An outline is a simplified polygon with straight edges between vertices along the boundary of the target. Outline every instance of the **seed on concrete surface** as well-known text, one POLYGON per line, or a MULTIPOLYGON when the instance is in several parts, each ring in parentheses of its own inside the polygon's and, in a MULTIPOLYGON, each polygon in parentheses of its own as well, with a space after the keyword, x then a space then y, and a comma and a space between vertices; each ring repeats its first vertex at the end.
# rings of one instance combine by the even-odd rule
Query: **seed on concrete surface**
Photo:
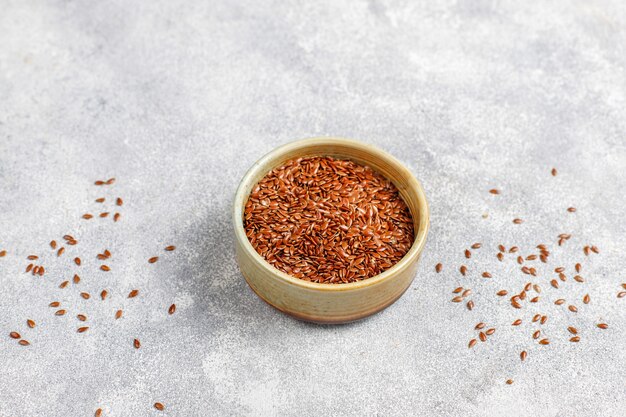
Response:
POLYGON ((597 327, 601 329, 606 329, 608 328, 608 324, 604 323, 601 323, 597 324, 597 327))
POLYGON ((475 339, 471 339, 468 344, 468 348, 472 348, 477 342, 477 340, 475 339))
POLYGON ((521 324, 522 322, 522 320, 520 319, 516 319, 512 324, 513 326, 517 326, 521 324))
POLYGON ((439 273, 441 272, 443 267, 441 263, 438 263, 435 267, 436 272, 439 273))
POLYGON ((523 361, 525 360, 527 356, 527 352, 526 351, 522 351, 520 354, 520 358, 522 362, 523 361))

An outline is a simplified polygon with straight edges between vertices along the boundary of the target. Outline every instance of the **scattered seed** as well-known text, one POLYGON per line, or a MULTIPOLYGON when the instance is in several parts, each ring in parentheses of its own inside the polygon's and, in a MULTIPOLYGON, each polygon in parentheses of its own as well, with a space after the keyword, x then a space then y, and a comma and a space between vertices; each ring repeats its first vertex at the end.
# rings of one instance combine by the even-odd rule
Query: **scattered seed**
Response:
POLYGON ((474 329, 477 330, 483 329, 485 327, 485 323, 481 322, 477 323, 474 329))
POLYGON ((480 243, 475 243, 471 245, 471 249, 480 249, 482 246, 482 244, 480 243))
POLYGON ((572 213, 575 212, 576 212, 576 208, 574 207, 569 207, 567 210, 567 211, 572 213))
POLYGON ((102 266, 101 264, 100 268, 101 270, 106 272, 110 271, 110 267, 106 265, 103 264, 102 266))
POLYGON ((481 331, 479 334, 479 337, 480 341, 485 342, 487 339, 487 337, 485 333, 481 331))
POLYGON ((168 309, 168 314, 172 315, 173 314, 174 314, 176 310, 176 306, 175 304, 171 304, 169 308, 168 309))
POLYGON ((436 272, 439 273, 442 271, 442 264, 440 263, 438 263, 435 267, 436 272))
POLYGON ((585 304, 589 304, 590 300, 590 298, 589 294, 586 294, 583 298, 583 303, 585 304))
POLYGON ((509 293, 505 290, 501 290, 496 293, 499 296, 504 296, 508 294, 509 293))
POLYGON ((55 308, 60 306, 60 302, 56 301, 54 301, 49 304, 49 307, 51 307, 55 308))
POLYGON ((467 259, 471 258, 471 254, 470 250, 466 249, 464 252, 466 258, 469 258, 467 259))
POLYGON ((575 327, 571 326, 570 327, 569 325, 568 330, 571 334, 575 335, 579 332, 578 331, 575 327))
POLYGON ((81 279, 79 275, 75 274, 73 277, 73 280, 74 284, 78 284, 79 283, 81 279))
POLYGON ((173 251, 177 248, 173 245, 168 245, 170 246, 165 247, 165 251, 173 251))
POLYGON ((100 186, 105 185, 105 182, 100 180, 98 180, 93 183, 97 186, 100 186))
POLYGON ((514 225, 515 224, 519 224, 523 223, 523 220, 519 218, 517 218, 513 220, 514 225))
POLYGON ((81 327, 77 329, 78 334, 79 333, 83 333, 85 332, 90 328, 86 326, 85 327, 81 327))
POLYGON ((559 285, 557 280, 553 279, 550 282, 552 286, 553 287, 557 289, 559 288, 559 285))
POLYGON ((505 246, 501 244, 500 245, 499 243, 498 248, 500 252, 505 252, 506 250, 505 246))
POLYGON ((460 296, 456 296, 458 297, 454 297, 451 301, 457 303, 461 302, 462 300, 463 302, 463 298, 460 296))
POLYGON ((474 307, 474 302, 471 300, 466 303, 466 305, 467 309, 471 311, 474 307))
POLYGON ((28 258, 26 259, 31 260, 35 260, 39 258, 37 255, 30 255, 26 257, 28 258))
POLYGON ((85 214, 81 217, 84 219, 92 219, 93 217, 93 215, 88 213, 85 214))
POLYGON ((576 275, 575 277, 574 275, 574 280, 580 283, 584 282, 584 280, 580 275, 576 275))
POLYGON ((75 264, 79 266, 81 265, 81 259, 78 257, 77 256, 74 260, 75 264))
POLYGON ((558 267, 553 270, 557 273, 561 273, 566 269, 563 267, 558 267))
POLYGON ((164 406, 163 404, 159 402, 155 402, 154 404, 154 408, 160 411, 163 411, 165 407, 164 406))
POLYGON ((90 294, 85 292, 81 292, 80 295, 83 299, 88 299, 90 298, 90 294))
POLYGON ((591 245, 590 250, 593 252, 597 254, 599 254, 599 250, 596 246, 592 246, 591 245))
POLYGON ((513 326, 517 326, 521 324, 522 322, 522 320, 520 319, 516 319, 512 324, 513 326))
POLYGON ((531 303, 535 303, 539 301, 540 297, 538 296, 531 298, 530 301, 531 303))
POLYGON ((57 253, 57 257, 58 255, 59 257, 64 253, 65 249, 64 247, 60 247, 62 248, 58 249, 57 253))
POLYGON ((541 316, 540 314, 535 314, 533 317, 532 322, 536 322, 540 320, 541 316))
POLYGON ((491 335, 495 333, 496 329, 495 328, 491 328, 485 331, 487 332, 484 332, 488 335, 491 335))
POLYGON ((102 409, 100 408, 98 408, 95 413, 95 417, 101 417, 102 413, 102 409))
POLYGON ((31 319, 27 319, 27 326, 32 329, 36 327, 36 322, 31 319))
POLYGON ((626 295, 626 291, 621 291, 623 292, 619 292, 617 295, 617 298, 624 298, 626 295))
POLYGON ((468 348, 472 348, 477 342, 477 340, 475 339, 471 339, 468 344, 468 348))
POLYGON ((538 293, 541 293, 541 288, 538 284, 534 284, 533 287, 534 291, 538 293))
POLYGON ((556 168, 552 168, 551 173, 552 176, 556 176, 557 174, 557 172, 556 168))
POLYGON ((579 273, 580 273, 580 272, 582 268, 580 263, 576 263, 575 268, 576 272, 579 273))
POLYGON ((154 263, 157 262, 158 258, 158 256, 156 256, 151 258, 147 261, 150 263, 154 263))
POLYGON ((578 311, 577 307, 573 305, 569 305, 568 308, 571 312, 576 312, 578 311))
POLYGON ((534 332, 533 335, 533 339, 538 339, 540 335, 541 332, 542 331, 538 330, 534 332))
POLYGON ((550 343, 548 339, 543 339, 539 341, 539 344, 544 345, 548 345, 550 343))
POLYGON ((116 212, 113 217, 114 222, 117 222, 121 216, 121 214, 117 212, 116 212))
POLYGON ((500 194, 500 191, 497 189, 490 189, 489 192, 490 193, 495 195, 500 194))
POLYGON ((466 275, 467 271, 467 267, 464 265, 463 264, 460 268, 460 273, 464 276, 466 275))
POLYGON ((103 203, 105 200, 105 198, 103 197, 99 198, 98 198, 94 201, 98 203, 103 203))
POLYGON ((1 250, 0 253, 0 257, 5 257, 7 253, 7 251, 5 250, 1 250))
POLYGON ((108 216, 109 214, 109 212, 103 212, 99 214, 99 216, 100 218, 104 218, 108 216))
POLYGON ((128 298, 132 298, 136 297, 139 293, 139 290, 137 289, 133 289, 133 291, 132 289, 128 295, 128 298))
POLYGON ((458 287, 456 288, 451 292, 457 294, 462 292, 463 288, 464 287, 458 287))
POLYGON ((604 323, 601 323, 597 324, 597 327, 601 329, 606 329, 608 328, 608 324, 604 323))
POLYGON ((139 349, 141 345, 140 341, 138 339, 134 339, 133 344, 136 349, 139 349))
POLYGON ((482 277, 487 278, 492 278, 492 275, 488 272, 483 272, 482 275, 482 277))
POLYGON ((123 311, 121 310, 117 310, 115 314, 115 319, 118 319, 122 317, 123 311))
POLYGON ((32 264, 33 263, 29 264, 26 268, 25 272, 27 273, 31 271, 32 270, 34 265, 32 264))
POLYGON ((106 290, 102 290, 100 294, 102 300, 105 300, 108 294, 108 291, 106 290))
POLYGON ((57 316, 61 316, 65 315, 66 312, 67 311, 62 309, 55 312, 56 317, 57 316))
POLYGON ((533 254, 532 255, 528 255, 526 258, 526 260, 530 261, 535 260, 537 259, 537 255, 533 254))
POLYGON ((17 332, 10 332, 9 336, 14 339, 20 339, 21 337, 21 335, 17 332))
POLYGON ((106 185, 110 185, 114 183, 116 179, 115 178, 111 178, 106 181, 106 185))
POLYGON ((496 256, 499 261, 503 261, 504 257, 504 255, 500 252, 498 252, 496 256))
POLYGON ((110 258, 112 256, 111 252, 107 249, 106 248, 103 252, 104 255, 108 258, 110 258))
POLYGON ((513 384, 513 380, 512 379, 508 379, 507 381, 506 379, 506 383, 507 385, 511 385, 513 384))
POLYGON ((86 316, 82 314, 78 314, 77 316, 78 320, 83 321, 83 322, 87 320, 87 317, 86 316))
POLYGON ((469 289, 465 289, 461 295, 462 297, 466 297, 470 295, 472 291, 472 290, 468 288, 469 289))
POLYGON ((525 361, 525 360, 527 356, 527 351, 523 351, 520 353, 520 357, 521 361, 525 361))
POLYGON ((121 206, 123 205, 123 201, 119 196, 116 200, 116 204, 117 206, 121 206))
POLYGON ((541 318, 540 322, 542 325, 545 324, 548 319, 549 318, 545 315, 544 314, 541 318))
POLYGON ((27 346, 31 344, 26 340, 21 340, 17 343, 22 346, 27 346))
POLYGON ((580 341, 580 337, 579 336, 575 336, 571 338, 570 337, 570 342, 574 342, 576 343, 580 341))

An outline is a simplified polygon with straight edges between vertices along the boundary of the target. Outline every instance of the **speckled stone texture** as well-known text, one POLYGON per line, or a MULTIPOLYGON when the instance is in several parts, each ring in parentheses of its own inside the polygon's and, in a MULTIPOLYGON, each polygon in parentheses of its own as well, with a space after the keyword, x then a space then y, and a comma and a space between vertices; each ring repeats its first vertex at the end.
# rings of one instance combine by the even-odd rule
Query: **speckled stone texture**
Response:
POLYGON ((0 416, 90 416, 101 406, 104 416, 463 416, 620 417, 626 414, 626 298, 616 298, 620 283, 626 281, 626 198, 626 4, 622 1, 317 1, 313 2, 152 0, 148 1, 48 1, 0 0, 0 246, 9 252, 0 262, 0 416), (230 212, 237 181, 254 161, 278 145, 298 138, 322 135, 353 137, 376 145, 399 157, 423 183, 432 209, 430 236, 414 284, 398 302, 380 314, 355 324, 325 327, 298 322, 270 308, 249 290, 235 264, 230 212), (510 254, 502 264, 495 257, 499 243, 531 253, 536 244, 548 243, 553 253, 548 267, 538 266, 542 300, 517 312, 494 293, 501 288, 518 292, 526 281, 510 254), (104 219, 80 220, 84 212, 116 211, 110 199, 124 197, 121 222, 104 219), (466 345, 478 320, 498 329, 492 337, 470 350, 466 345), (531 338, 535 311, 550 315, 543 330, 552 344, 540 347, 531 338), (473 288, 474 311, 449 301, 456 285, 473 288), (47 245, 68 232, 80 241, 59 259, 47 245), (41 279, 23 273, 30 253, 38 253, 49 272, 41 279), (552 268, 564 265, 570 278, 559 290, 549 289, 552 268), (95 255, 107 247, 113 254, 110 273, 99 272, 95 255), (577 315, 552 304, 560 296, 579 306, 577 315), (466 263, 462 250, 477 240, 485 245, 466 263), (571 281, 573 263, 583 262, 584 285, 571 281), (62 291, 57 285, 78 271, 83 281, 62 291), (78 312, 88 315, 89 332, 76 334, 78 312), (116 176, 117 184, 104 190, 93 186, 94 180, 116 176), (69 314, 57 318, 47 303, 60 300, 69 314), (579 327, 582 341, 568 343, 567 325, 579 327), (33 344, 23 348, 7 335, 17 330, 33 344), (581 250, 584 244, 596 244, 602 253, 585 258, 581 250), (558 233, 574 235, 561 249, 555 245, 558 233), (465 279, 456 271, 463 261, 471 271, 465 279), (95 296, 106 287, 112 295, 104 302, 95 296), (80 269, 70 262, 77 253, 84 259, 80 269), (109 199, 102 209, 93 200, 101 195, 109 199), (142 291, 136 299, 125 298, 133 287, 142 291), (517 316, 526 321, 517 329, 509 325, 517 316), (602 332, 593 325, 601 320, 611 326, 602 332), (166 315, 171 302, 178 304, 175 316, 166 315), (524 364, 517 357, 523 348, 530 353, 524 364), (491 281, 478 276, 484 269, 494 274, 491 281), (158 400, 167 408, 160 413, 151 406, 158 400), (169 243, 179 247, 173 254, 162 251, 169 243), (122 320, 112 319, 117 308, 125 310, 122 320), (26 328, 27 317, 37 321, 36 329, 26 328), (141 350, 132 348, 133 337, 142 340, 141 350), (433 271, 437 261, 445 265, 441 275, 433 271), (580 299, 587 292, 593 301, 585 306, 580 299), (79 297, 80 290, 92 293, 90 301, 79 297), (160 261, 150 266, 146 259, 157 254, 160 261), (521 226, 510 223, 514 216, 526 220, 521 226), (486 192, 493 187, 503 190, 498 197, 486 192))

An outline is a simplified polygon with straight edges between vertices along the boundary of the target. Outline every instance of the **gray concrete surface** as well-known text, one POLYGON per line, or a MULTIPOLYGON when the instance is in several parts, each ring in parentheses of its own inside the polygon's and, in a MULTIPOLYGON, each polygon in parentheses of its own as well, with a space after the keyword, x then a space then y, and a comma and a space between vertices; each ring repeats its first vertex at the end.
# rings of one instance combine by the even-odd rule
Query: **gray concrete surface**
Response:
POLYGON ((626 415, 626 300, 615 297, 625 276, 626 98, 626 7, 624 1, 450 1, 438 2, 393 0, 292 2, 254 1, 42 1, 0 0, 0 246, 10 253, 0 260, 0 416, 90 416, 101 406, 105 416, 604 416, 626 415), (423 183, 432 207, 432 228, 420 268, 412 288, 392 307, 368 320, 345 326, 325 327, 298 322, 268 307, 247 288, 234 260, 229 208, 239 179, 258 157, 289 140, 318 135, 342 135, 373 143, 399 157, 423 183), (554 253, 550 268, 583 260, 584 285, 570 281, 557 291, 547 286, 553 275, 541 267, 537 282, 544 286, 541 303, 518 312, 493 295, 498 288, 517 289, 527 281, 511 262, 497 263, 496 244, 518 245, 526 255, 541 242, 549 243, 554 253), (83 212, 98 212, 94 199, 102 195, 125 198, 118 225, 109 219, 79 220, 83 212), (551 316, 543 331, 552 343, 542 348, 532 341, 530 318, 536 310, 551 316), (75 234, 80 243, 58 260, 46 245, 66 233, 75 234), (475 323, 482 320, 498 329, 489 341, 467 349, 475 323), (43 279, 24 274, 26 255, 37 252, 49 271, 43 279), (464 279, 455 271, 464 260, 462 250, 476 240, 486 245, 468 263, 472 272, 464 279), (473 288, 474 311, 448 301, 456 285, 473 288), (95 255, 106 247, 113 252, 110 273, 99 272, 95 255), (580 306, 578 315, 551 303, 559 295, 580 306), (62 291, 56 286, 78 270, 84 281, 62 291), (55 317, 47 304, 56 299, 69 309, 66 317, 55 317), (76 313, 88 314, 89 332, 77 335, 76 313), (107 190, 97 189, 91 182, 113 175, 119 181, 107 190), (16 329, 33 344, 21 348, 7 334, 16 329), (567 325, 580 328, 581 343, 568 343, 567 325), (555 246, 555 235, 566 232, 574 236, 562 249, 555 246), (601 255, 584 258, 581 246, 597 244, 601 255), (94 296, 104 287, 112 294, 106 302, 94 296), (508 325, 518 315, 526 321, 519 329, 508 325), (70 262, 75 253, 85 260, 79 269, 70 262), (138 299, 125 298, 131 288, 142 290, 138 299), (491 281, 477 277, 482 269, 494 273, 491 281), (162 246, 176 244, 178 251, 164 255, 162 246), (606 332, 593 328, 601 320, 611 324, 606 332), (156 400, 167 406, 161 414, 151 407, 156 400), (486 193, 493 186, 504 191, 498 198, 486 193), (522 348, 530 352, 523 365, 517 357, 522 348), (165 312, 172 301, 179 307, 172 317, 165 312), (579 300, 588 291, 593 299, 587 307, 579 300), (125 309, 124 319, 112 320, 117 308, 125 309), (38 321, 35 329, 25 328, 26 317, 38 321), (78 291, 91 291, 93 299, 81 300, 78 291), (434 274, 435 263, 444 262, 444 273, 434 274), (148 265, 148 257, 160 254, 159 263, 148 265), (135 336, 143 343, 138 351, 131 346, 135 336), (560 171, 555 179, 548 174, 553 165, 560 171), (579 209, 574 215, 564 211, 571 204, 579 209), (514 227, 514 216, 527 220, 514 227))

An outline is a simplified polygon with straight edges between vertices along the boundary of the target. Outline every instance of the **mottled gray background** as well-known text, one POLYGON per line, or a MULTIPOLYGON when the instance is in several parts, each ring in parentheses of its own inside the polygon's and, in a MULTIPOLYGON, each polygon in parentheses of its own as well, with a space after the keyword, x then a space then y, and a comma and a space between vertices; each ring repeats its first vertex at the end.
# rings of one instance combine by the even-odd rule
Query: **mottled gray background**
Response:
POLYGON ((0 260, 0 416, 90 416, 100 406, 106 416, 144 416, 160 414, 151 405, 161 400, 170 416, 624 416, 626 411, 626 300, 615 295, 625 280, 626 94, 626 4, 622 1, 424 1, 398 0, 287 2, 270 1, 48 1, 0 0, 0 246, 10 253, 0 260), (249 290, 235 264, 230 209, 237 183, 251 163, 278 145, 301 137, 338 134, 375 144, 400 158, 422 182, 432 207, 432 227, 419 271, 411 289, 393 307, 369 319, 346 326, 324 327, 295 321, 268 307, 249 290), (548 243, 554 254, 548 269, 539 266, 543 300, 531 308, 516 312, 494 294, 500 287, 518 291, 527 280, 512 262, 496 262, 496 244, 519 245, 527 255, 537 243, 548 243), (101 195, 125 199, 119 224, 110 219, 79 220, 84 212, 100 212, 93 200, 101 195), (529 319, 537 311, 551 316, 543 330, 553 343, 542 348, 532 341, 529 319), (469 350, 466 346, 479 319, 499 329, 488 341, 469 350), (68 232, 81 242, 58 260, 46 245, 68 232), (463 249, 476 240, 485 245, 469 262, 471 273, 463 279, 457 272, 463 249), (43 279, 24 274, 26 255, 37 252, 49 271, 43 279), (472 287, 475 310, 449 302, 453 287, 472 287), (550 270, 562 263, 571 279, 558 290, 549 289, 550 270), (106 247, 113 252, 110 273, 99 272, 95 255, 106 247), (80 299, 79 290, 95 294, 105 287, 112 293, 108 301, 80 299), (584 285, 571 282, 572 263, 583 260, 584 285), (56 286, 79 270, 84 281, 62 291, 56 286), (575 315, 551 302, 561 296, 580 306, 575 315), (76 313, 88 314, 90 331, 77 335, 76 313), (92 186, 93 180, 115 176, 118 183, 105 190, 92 186), (21 348, 7 334, 18 329, 33 345, 21 348), (69 314, 56 318, 47 303, 59 299, 69 314), (567 325, 581 329, 581 344, 568 343, 567 325), (602 254, 584 259, 582 245, 597 244, 602 254), (555 246, 557 233, 574 235, 562 249, 555 246), (142 290, 138 299, 124 298, 132 287, 142 290), (527 321, 518 329, 508 325, 517 316, 527 321), (161 248, 169 243, 180 249, 166 256, 161 248), (80 269, 69 262, 78 253, 84 260, 80 269), (477 276, 483 269, 495 275, 491 282, 477 276), (174 317, 165 313, 172 301, 179 306, 174 317), (126 311, 123 320, 112 320, 117 307, 126 311), (611 324, 606 332, 593 327, 600 320, 611 324), (25 318, 37 320, 37 329, 26 329, 25 318), (593 301, 586 307, 579 300, 588 291, 593 301), (522 348, 530 352, 523 365, 517 357, 522 348), (486 193, 492 186, 503 190, 498 198, 486 193), (147 265, 148 256, 162 255, 158 264, 147 265), (434 264, 444 262, 444 273, 434 274, 434 264), (135 336, 143 342, 140 351, 131 347, 135 336), (524 225, 513 226, 513 217, 525 218, 524 225), (555 179, 548 174, 553 165, 560 171, 555 179), (564 211, 571 204, 579 209, 574 215, 564 211))

